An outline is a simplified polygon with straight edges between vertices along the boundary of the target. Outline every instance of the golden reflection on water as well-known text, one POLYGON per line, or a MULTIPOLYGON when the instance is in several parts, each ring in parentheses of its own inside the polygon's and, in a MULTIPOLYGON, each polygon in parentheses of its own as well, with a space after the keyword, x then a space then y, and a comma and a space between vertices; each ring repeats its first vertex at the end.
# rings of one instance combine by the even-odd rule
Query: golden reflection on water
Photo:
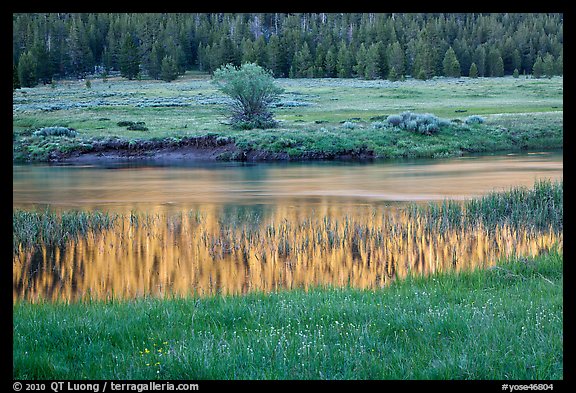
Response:
POLYGON ((241 294, 253 291, 265 291, 320 285, 381 288, 396 278, 452 270, 460 271, 491 266, 499 258, 516 255, 530 256, 540 254, 556 244, 562 249, 563 235, 552 231, 536 232, 502 226, 490 231, 483 227, 431 230, 422 219, 409 219, 405 210, 397 207, 354 207, 352 216, 346 206, 324 206, 316 210, 291 208, 287 205, 278 205, 263 215, 238 215, 234 220, 217 204, 206 204, 192 210, 183 210, 178 214, 152 213, 139 216, 137 222, 127 214, 113 229, 68 242, 63 248, 42 247, 35 251, 23 251, 13 256, 13 301, 74 301, 90 299, 127 299, 145 296, 175 296, 223 294, 241 294))
POLYGON ((555 180, 563 178, 562 154, 541 153, 529 155, 471 156, 446 159, 393 161, 372 164, 340 163, 240 164, 221 163, 196 167, 151 165, 102 167, 96 166, 13 166, 13 206, 26 209, 48 206, 55 209, 100 209, 110 211, 150 211, 159 207, 177 211, 207 202, 223 204, 284 204, 290 201, 319 204, 355 200, 370 203, 384 201, 421 201, 451 199, 467 199, 516 186, 531 187, 536 179, 545 178, 555 180))

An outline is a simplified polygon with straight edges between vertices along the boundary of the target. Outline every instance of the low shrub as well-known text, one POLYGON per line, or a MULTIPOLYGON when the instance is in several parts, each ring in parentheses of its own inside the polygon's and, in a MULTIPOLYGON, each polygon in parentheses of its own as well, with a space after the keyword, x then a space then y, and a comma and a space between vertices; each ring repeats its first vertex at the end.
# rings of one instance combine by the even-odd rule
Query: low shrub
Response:
POLYGON ((264 113, 246 115, 248 114, 238 113, 234 114, 231 118, 231 126, 235 129, 243 130, 256 129, 254 128, 261 129, 273 128, 277 127, 278 123, 273 117, 271 113, 266 112, 264 113))
POLYGON ((375 129, 383 129, 387 127, 388 123, 381 121, 376 121, 372 122, 372 128, 375 129))
POLYGON ((379 115, 371 117, 370 116, 369 120, 376 121, 383 121, 387 120, 388 116, 386 115, 379 115))
POLYGON ((432 114, 428 113, 419 114, 407 111, 397 115, 392 115, 388 116, 387 121, 390 125, 413 132, 417 132, 426 135, 431 135, 437 133, 440 129, 440 127, 450 125, 450 121, 446 119, 442 119, 432 114))
POLYGON ((32 133, 33 136, 60 136, 75 137, 78 135, 77 131, 71 128, 64 127, 58 126, 53 127, 44 127, 32 133))
POLYGON ((146 123, 142 122, 138 122, 134 124, 127 127, 127 130, 142 131, 148 131, 148 128, 143 125, 146 123))
POLYGON ((402 123, 403 119, 402 116, 398 115, 389 115, 387 118, 388 123, 393 126, 398 126, 402 123))
POLYGON ((146 131, 149 129, 145 126, 145 122, 122 121, 121 121, 117 123, 118 126, 123 127, 127 127, 127 130, 146 131))
POLYGON ((348 129, 352 130, 356 128, 357 126, 357 124, 353 122, 349 121, 344 121, 346 122, 342 123, 342 127, 348 129))
POLYGON ((485 119, 481 116, 477 115, 471 115, 466 118, 465 121, 466 124, 480 124, 484 123, 485 119))

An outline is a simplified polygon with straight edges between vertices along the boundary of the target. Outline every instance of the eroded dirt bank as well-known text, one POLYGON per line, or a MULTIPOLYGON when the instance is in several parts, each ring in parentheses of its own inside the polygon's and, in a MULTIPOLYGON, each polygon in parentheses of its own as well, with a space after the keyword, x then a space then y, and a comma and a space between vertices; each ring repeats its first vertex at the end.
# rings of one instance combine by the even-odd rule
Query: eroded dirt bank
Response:
POLYGON ((177 140, 172 139, 129 141, 119 139, 93 142, 90 151, 73 151, 68 153, 54 152, 50 155, 50 162, 63 162, 72 163, 91 162, 105 160, 126 160, 193 161, 248 161, 252 162, 267 161, 316 160, 332 160, 336 159, 349 160, 369 160, 375 158, 372 151, 359 151, 343 152, 339 154, 319 152, 305 152, 297 157, 292 157, 284 152, 272 152, 252 149, 244 150, 238 147, 231 138, 208 135, 210 136, 188 137, 177 140))

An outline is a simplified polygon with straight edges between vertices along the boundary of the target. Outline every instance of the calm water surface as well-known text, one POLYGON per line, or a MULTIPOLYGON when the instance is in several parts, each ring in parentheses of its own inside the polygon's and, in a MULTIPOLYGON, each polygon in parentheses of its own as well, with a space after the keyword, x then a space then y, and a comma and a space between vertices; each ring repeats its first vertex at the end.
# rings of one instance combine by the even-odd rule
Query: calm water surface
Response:
POLYGON ((481 228, 432 234, 421 223, 408 221, 402 212, 406 202, 468 198, 520 185, 531 187, 537 179, 563 179, 562 153, 534 153, 513 155, 476 156, 441 160, 421 160, 372 163, 326 163, 173 165, 117 163, 74 166, 25 165, 13 167, 13 209, 96 209, 122 214, 114 230, 93 234, 56 248, 42 246, 34 250, 24 250, 13 257, 13 300, 69 300, 200 294, 243 293, 255 290, 269 291, 313 285, 350 285, 363 288, 380 288, 396 277, 453 269, 459 270, 491 265, 496 259, 513 254, 534 255, 562 240, 561 234, 517 232, 506 228, 489 235, 481 228), (137 224, 129 218, 131 213, 141 216, 137 224))
POLYGON ((441 200, 445 198, 463 199, 520 185, 532 186, 536 179, 561 179, 563 175, 562 153, 529 153, 520 155, 475 156, 440 160, 421 160, 358 164, 354 163, 218 164, 206 164, 199 166, 124 164, 73 166, 46 166, 26 165, 13 167, 13 207, 28 209, 49 206, 56 209, 96 209, 120 211, 141 210, 152 210, 164 207, 187 208, 200 204, 240 204, 244 205, 265 204, 279 205, 289 203, 304 209, 313 204, 351 202, 365 204, 381 202, 441 200))

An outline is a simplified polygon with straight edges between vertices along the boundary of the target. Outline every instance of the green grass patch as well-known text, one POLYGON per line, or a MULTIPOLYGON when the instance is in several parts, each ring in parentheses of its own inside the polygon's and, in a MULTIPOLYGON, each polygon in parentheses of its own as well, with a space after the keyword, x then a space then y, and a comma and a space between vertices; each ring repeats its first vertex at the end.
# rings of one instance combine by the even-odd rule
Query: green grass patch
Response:
POLYGON ((380 379, 485 379, 530 380, 563 378, 563 257, 558 251, 535 258, 504 261, 494 268, 463 273, 447 273, 395 282, 389 287, 373 291, 352 289, 318 288, 236 296, 158 300, 149 298, 122 302, 101 302, 66 304, 14 304, 13 379, 380 379))

